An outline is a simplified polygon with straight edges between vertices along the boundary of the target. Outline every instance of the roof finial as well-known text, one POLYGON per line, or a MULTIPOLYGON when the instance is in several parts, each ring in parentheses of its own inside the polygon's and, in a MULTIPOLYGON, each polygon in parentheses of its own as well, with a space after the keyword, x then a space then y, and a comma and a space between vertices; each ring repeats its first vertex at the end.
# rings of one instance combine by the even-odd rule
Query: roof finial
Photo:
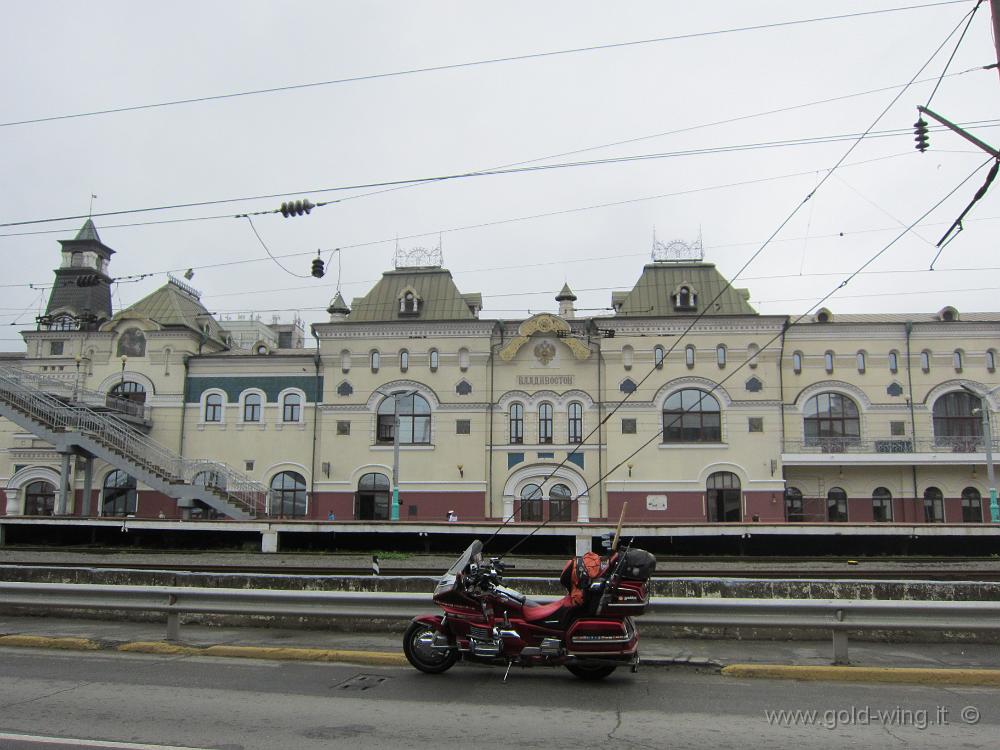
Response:
POLYGON ((90 203, 88 211, 88 218, 92 218, 93 201, 99 197, 95 194, 91 193, 90 198, 90 203))

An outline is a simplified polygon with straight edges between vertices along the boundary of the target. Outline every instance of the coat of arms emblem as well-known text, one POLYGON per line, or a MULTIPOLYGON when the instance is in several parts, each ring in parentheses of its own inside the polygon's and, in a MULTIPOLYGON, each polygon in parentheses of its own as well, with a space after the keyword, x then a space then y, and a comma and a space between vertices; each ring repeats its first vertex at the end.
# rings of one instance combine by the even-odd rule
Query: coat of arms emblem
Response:
POLYGON ((555 357, 555 347, 551 342, 543 341, 535 346, 533 351, 536 358, 540 361, 542 365, 547 365, 555 357))

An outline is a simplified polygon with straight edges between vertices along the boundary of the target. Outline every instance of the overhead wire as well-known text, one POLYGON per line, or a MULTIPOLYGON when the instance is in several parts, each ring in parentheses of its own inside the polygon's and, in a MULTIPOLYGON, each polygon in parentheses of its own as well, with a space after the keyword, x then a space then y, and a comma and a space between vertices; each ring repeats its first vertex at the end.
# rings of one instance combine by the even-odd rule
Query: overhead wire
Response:
MULTIPOLYGON (((0 227, 13 227, 75 220, 127 215, 228 204, 283 197, 293 194, 320 194, 378 187, 446 182, 483 177, 511 175, 567 169, 572 169, 684 157, 722 154, 778 148, 829 144, 856 140, 861 137, 875 138, 889 138, 911 134, 911 129, 898 129, 839 134, 669 151, 551 164, 539 164, 516 167, 455 173, 424 177, 417 177, 267 194, 181 203, 54 217, 0 223, 0 227)), ((963 126, 998 127, 996 119, 961 123, 963 126)), ((281 213, 281 208, 238 214, 233 218, 281 213)), ((321 208, 338 203, 339 200, 317 201, 311 208, 321 208)))
MULTIPOLYGON (((756 251, 752 253, 735 275, 727 279, 725 283, 710 302, 702 308, 699 312, 670 345, 663 356, 664 360, 670 355, 711 308, 733 285, 740 276, 755 260, 801 209, 830 178, 875 127, 909 88, 908 86, 899 91, 881 111, 866 129, 848 148, 829 171, 820 179, 809 193, 796 205, 788 215, 756 251)), ((964 16, 959 23, 955 26, 910 79, 910 83, 916 80, 930 64, 951 38, 966 19, 964 16)), ((584 443, 608 421, 630 398, 631 394, 627 393, 615 406, 584 439, 584 443)), ((881 251, 874 256, 871 261, 863 265, 861 271, 866 267, 909 231, 908 228, 881 251)), ((487 542, 492 541, 499 533, 514 517, 513 512, 500 526, 487 542)), ((571 453, 549 472, 549 478, 555 475, 556 471, 568 461, 571 453)), ((655 366, 636 384, 640 386, 659 369, 655 366)), ((535 531, 525 537, 504 554, 508 554, 540 527, 536 527, 535 531)), ((959 187, 969 180, 982 167, 978 167, 972 174, 960 183, 959 187)), ((852 275, 836 289, 839 289, 855 277, 852 275)), ((930 210, 917 220, 922 221, 931 212, 930 210)), ((959 188, 956 187, 942 202, 959 188)), ((732 377, 732 372, 727 378, 732 377)))
MULTIPOLYGON (((758 350, 758 355, 784 336, 788 329, 799 324, 843 288, 892 247, 918 224, 957 192, 991 161, 987 160, 978 167, 893 239, 865 261, 827 294, 811 304, 809 308, 787 324, 758 350)), ((637 455, 693 410, 693 406, 675 416, 671 423, 665 424, 637 448, 606 471, 596 480, 584 488, 584 492, 571 499, 571 503, 576 503, 581 495, 587 493, 637 455)), ((711 396, 752 361, 754 357, 739 364, 727 375, 703 392, 697 404, 699 408, 705 396, 711 396)), ((511 554, 521 544, 550 522, 551 518, 543 522, 509 548, 501 557, 511 554)), ((627 394, 619 406, 632 394, 627 394)), ((545 481, 553 477, 553 472, 545 481)), ((497 532, 488 541, 493 540, 497 532)))
POLYGON ((620 48, 633 47, 737 33, 756 31, 923 9, 962 3, 968 0, 939 0, 935 2, 881 9, 720 29, 558 50, 553 50, 416 68, 335 79, 270 87, 245 91, 172 100, 145 104, 121 106, 91 111, 54 115, 0 122, 0 128, 137 111, 304 89, 391 78, 472 67, 547 58, 620 48))

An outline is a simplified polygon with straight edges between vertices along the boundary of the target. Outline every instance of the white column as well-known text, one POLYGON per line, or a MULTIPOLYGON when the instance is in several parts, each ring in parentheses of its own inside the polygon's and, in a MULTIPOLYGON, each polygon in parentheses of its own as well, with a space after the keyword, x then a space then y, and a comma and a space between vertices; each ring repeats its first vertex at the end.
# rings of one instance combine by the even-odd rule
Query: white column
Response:
POLYGON ((592 543, 592 539, 591 535, 581 535, 577 534, 575 541, 575 554, 579 557, 591 551, 592 543))
POLYGON ((19 499, 19 490, 16 488, 6 488, 6 516, 17 516, 22 514, 19 499))
POLYGON ((502 512, 503 520, 505 521, 513 516, 513 511, 514 501, 512 496, 504 496, 503 499, 502 512))
POLYGON ((578 523, 590 523, 589 512, 589 498, 586 496, 580 496, 577 500, 578 523))

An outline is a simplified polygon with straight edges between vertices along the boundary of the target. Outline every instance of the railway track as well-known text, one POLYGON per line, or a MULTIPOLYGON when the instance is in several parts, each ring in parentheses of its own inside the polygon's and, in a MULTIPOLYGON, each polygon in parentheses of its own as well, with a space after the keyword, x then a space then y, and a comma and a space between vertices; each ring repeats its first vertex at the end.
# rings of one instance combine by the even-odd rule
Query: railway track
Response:
MULTIPOLYGON (((876 564, 832 565, 824 567, 757 567, 760 563, 739 566, 697 567, 666 561, 658 566, 655 578, 724 578, 787 579, 979 581, 984 582, 1000 581, 1000 568, 945 567, 917 564, 904 568, 872 567, 876 564)), ((234 565, 190 564, 15 561, 0 561, 0 567, 62 569, 77 569, 247 575, 316 576, 372 576, 370 568, 360 566, 234 565)), ((393 566, 387 562, 380 563, 380 577, 439 577, 443 572, 441 567, 393 566)), ((509 573, 508 578, 555 578, 563 566, 555 564, 544 568, 517 567, 509 573)))

